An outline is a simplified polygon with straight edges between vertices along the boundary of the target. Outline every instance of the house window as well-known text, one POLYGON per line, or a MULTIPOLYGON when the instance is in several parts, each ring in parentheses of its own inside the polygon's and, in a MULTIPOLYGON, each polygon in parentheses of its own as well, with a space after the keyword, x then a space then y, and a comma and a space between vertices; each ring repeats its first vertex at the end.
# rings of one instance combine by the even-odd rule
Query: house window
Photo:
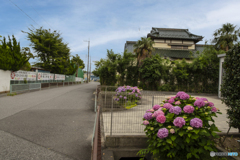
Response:
POLYGON ((171 48, 174 49, 188 49, 188 46, 175 45, 171 45, 171 48))

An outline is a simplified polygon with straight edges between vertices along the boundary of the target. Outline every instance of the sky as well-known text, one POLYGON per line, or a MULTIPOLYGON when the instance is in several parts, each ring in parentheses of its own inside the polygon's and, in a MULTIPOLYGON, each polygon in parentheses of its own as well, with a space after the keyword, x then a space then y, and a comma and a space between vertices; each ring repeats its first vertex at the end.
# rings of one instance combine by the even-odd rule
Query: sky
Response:
MULTIPOLYGON (((146 37, 152 27, 165 28, 173 28, 188 29, 192 34, 200 35, 205 38, 197 44, 204 44, 206 40, 210 41, 215 30, 220 28, 224 23, 231 23, 240 27, 240 0, 203 0, 199 1, 187 0, 87 0, 8 0, 1 0, 0 11, 0 36, 14 35, 21 45, 21 47, 30 47, 30 42, 27 38, 26 34, 21 31, 27 31, 32 26, 36 28, 41 28, 55 30, 59 31, 65 43, 68 43, 72 55, 78 54, 83 61, 87 63, 88 44, 86 41, 90 40, 90 54, 92 63, 91 67, 92 71, 95 67, 93 61, 97 61, 102 58, 106 58, 107 53, 107 49, 111 49, 116 53, 123 53, 124 47, 126 41, 137 41, 142 37, 146 37)), ((36 62, 36 59, 31 59, 30 63, 36 62)))

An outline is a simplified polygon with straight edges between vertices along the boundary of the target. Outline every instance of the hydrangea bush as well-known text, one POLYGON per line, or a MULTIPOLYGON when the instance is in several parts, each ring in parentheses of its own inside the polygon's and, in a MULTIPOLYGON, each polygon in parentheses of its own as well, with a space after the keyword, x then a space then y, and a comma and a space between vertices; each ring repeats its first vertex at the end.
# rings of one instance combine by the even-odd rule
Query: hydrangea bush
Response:
POLYGON ((137 101, 141 99, 141 93, 139 88, 137 87, 125 86, 121 86, 117 88, 116 91, 117 92, 115 96, 117 97, 113 99, 119 104, 123 106, 128 109, 132 108, 133 107, 137 106, 137 101))
POLYGON ((181 91, 176 94, 176 96, 167 98, 162 104, 158 105, 154 105, 152 109, 147 110, 143 117, 143 125, 145 125, 145 132, 148 138, 148 148, 144 150, 139 151, 138 155, 143 157, 149 153, 153 155, 156 159, 174 159, 178 160, 189 159, 205 159, 210 158, 210 151, 217 151, 215 145, 214 138, 218 138, 216 132, 220 132, 214 123, 213 116, 217 117, 216 113, 221 114, 211 101, 210 102, 205 98, 192 97, 184 92, 181 91))

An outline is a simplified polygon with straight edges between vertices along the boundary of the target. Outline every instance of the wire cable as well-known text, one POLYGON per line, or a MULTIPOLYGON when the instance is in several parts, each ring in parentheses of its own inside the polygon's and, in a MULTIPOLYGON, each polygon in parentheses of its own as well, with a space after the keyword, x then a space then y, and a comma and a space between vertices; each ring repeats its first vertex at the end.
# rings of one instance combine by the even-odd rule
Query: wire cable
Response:
POLYGON ((37 22, 26 13, 18 6, 13 2, 10 0, 9 1, 13 4, 22 12, 34 22, 39 26, 40 26, 37 22))
MULTIPOLYGON (((31 6, 29 6, 33 9, 34 9, 37 14, 49 25, 52 30, 53 28, 43 17, 43 15, 42 17, 38 11, 37 13, 37 10, 31 6)), ((25 0, 27 2, 28 4, 27 0, 25 0)))

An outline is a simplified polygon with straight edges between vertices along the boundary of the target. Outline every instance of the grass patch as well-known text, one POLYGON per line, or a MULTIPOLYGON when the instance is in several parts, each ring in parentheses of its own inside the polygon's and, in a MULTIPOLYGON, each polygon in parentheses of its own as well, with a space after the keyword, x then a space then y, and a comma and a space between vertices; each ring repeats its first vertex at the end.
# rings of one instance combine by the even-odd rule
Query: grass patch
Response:
POLYGON ((14 96, 18 94, 14 92, 12 93, 8 93, 7 96, 14 96))

